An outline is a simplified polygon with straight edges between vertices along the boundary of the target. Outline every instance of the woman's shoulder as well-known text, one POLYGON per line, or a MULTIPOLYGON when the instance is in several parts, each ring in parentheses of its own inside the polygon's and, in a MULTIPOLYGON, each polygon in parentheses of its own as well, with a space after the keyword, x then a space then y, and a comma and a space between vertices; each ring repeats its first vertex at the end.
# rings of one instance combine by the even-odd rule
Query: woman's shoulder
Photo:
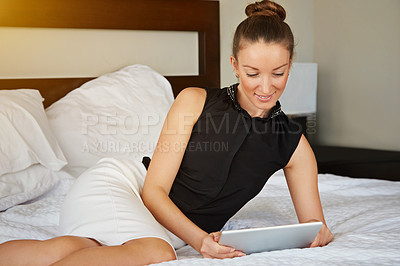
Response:
POLYGON ((220 89, 222 88, 208 88, 192 87, 188 87, 181 91, 178 95, 176 99, 176 101, 183 101, 187 103, 188 105, 193 104, 193 108, 199 107, 200 106, 203 110, 203 108, 207 103, 216 101, 219 102, 223 99, 221 98, 226 98, 226 88, 220 89))
POLYGON ((176 98, 174 104, 182 112, 190 112, 199 115, 204 112, 208 112, 216 106, 220 106, 222 104, 226 104, 228 98, 226 88, 208 88, 192 87, 188 87, 181 91, 176 98))
POLYGON ((182 90, 177 96, 170 110, 170 114, 174 115, 183 116, 189 116, 187 115, 193 116, 196 120, 201 113, 206 100, 207 94, 205 90, 201 88, 195 87, 189 87, 182 90))
POLYGON ((202 102, 202 100, 205 101, 207 94, 206 90, 202 88, 196 87, 190 87, 183 89, 178 95, 176 98, 176 101, 183 101, 188 102, 186 101, 195 102, 202 102))

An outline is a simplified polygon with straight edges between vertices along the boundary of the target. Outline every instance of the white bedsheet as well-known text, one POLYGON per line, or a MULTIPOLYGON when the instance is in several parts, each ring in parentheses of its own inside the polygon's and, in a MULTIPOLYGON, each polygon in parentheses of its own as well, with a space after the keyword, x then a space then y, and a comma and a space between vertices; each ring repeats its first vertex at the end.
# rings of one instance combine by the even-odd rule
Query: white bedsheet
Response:
MULTIPOLYGON (((320 193, 326 219, 329 226, 334 235, 334 240, 327 247, 308 249, 295 249, 258 253, 239 258, 222 260, 204 259, 188 245, 176 251, 179 257, 177 261, 161 263, 167 265, 290 265, 296 264, 311 265, 400 265, 400 182, 395 182, 367 179, 357 179, 325 174, 319 176, 320 193)), ((72 183, 74 179, 63 172, 59 172, 60 182, 57 187, 42 197, 31 202, 16 206, 0 213, 0 243, 12 239, 47 239, 57 235, 59 211, 65 194, 72 183)), ((280 172, 271 177, 263 191, 251 201, 226 224, 225 229, 233 229, 298 223, 284 178, 280 172)))

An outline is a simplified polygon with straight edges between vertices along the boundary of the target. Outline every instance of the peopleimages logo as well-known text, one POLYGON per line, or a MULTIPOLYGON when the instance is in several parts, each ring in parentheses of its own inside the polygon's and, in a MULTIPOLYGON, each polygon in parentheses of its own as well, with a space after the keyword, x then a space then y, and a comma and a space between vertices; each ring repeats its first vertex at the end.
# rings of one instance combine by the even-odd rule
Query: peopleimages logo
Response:
POLYGON ((227 141, 209 141, 195 142, 197 143, 189 142, 187 145, 185 142, 171 143, 159 143, 158 145, 154 142, 129 142, 110 140, 106 140, 102 141, 95 141, 91 143, 85 142, 82 147, 82 153, 90 153, 94 154, 98 153, 105 154, 130 154, 134 153, 139 154, 152 154, 156 149, 162 152, 171 152, 169 151, 178 152, 184 151, 193 152, 225 152, 229 150, 229 146, 227 141))
POLYGON ((151 130, 160 128, 165 118, 159 114, 155 113, 142 113, 140 114, 134 113, 127 115, 119 115, 115 113, 113 114, 82 115, 81 126, 81 133, 85 135, 89 134, 94 133, 98 135, 128 135, 145 134, 149 134, 151 130))
POLYGON ((209 113, 204 114, 204 119, 198 121, 197 126, 197 132, 201 132, 207 134, 232 134, 232 135, 244 130, 247 132, 251 130, 253 132, 257 134, 297 134, 302 132, 302 125, 295 121, 291 121, 294 126, 290 127, 286 126, 287 122, 285 120, 271 119, 273 120, 264 121, 257 118, 250 118, 243 115, 235 116, 232 120, 229 113, 224 113, 223 115, 215 116, 209 113))
MULTIPOLYGON (((113 114, 82 115, 82 120, 81 133, 84 135, 92 135, 99 136, 104 135, 117 136, 150 135, 155 132, 159 133, 163 125, 165 117, 156 113, 140 113, 142 114, 133 113, 129 115, 119 115, 115 113, 113 114)), ((232 118, 228 112, 221 115, 214 115, 207 113, 197 121, 195 126, 198 133, 206 134, 236 134, 236 133, 250 130, 257 134, 296 134, 302 132, 302 126, 298 123, 294 121, 290 129, 286 125, 286 121, 279 119, 275 119, 260 122, 257 118, 252 119, 248 117, 240 115, 232 118)), ((190 134, 193 127, 193 121, 197 118, 194 113, 179 114, 176 119, 172 119, 164 126, 164 134, 190 134)), ((309 133, 315 133, 315 120, 313 121, 308 121, 309 133)))
POLYGON ((129 154, 133 153, 148 154, 152 153, 156 147, 156 142, 142 142, 144 141, 136 142, 131 142, 112 140, 103 140, 101 141, 94 141, 90 143, 86 141, 83 143, 81 152, 86 153, 90 153, 94 154, 98 153, 105 154, 129 154))
POLYGON ((158 143, 156 150, 160 151, 161 152, 179 152, 183 151, 192 152, 223 152, 228 151, 229 147, 229 145, 227 141, 204 141, 202 142, 195 142, 197 143, 190 142, 186 144, 185 142, 169 143, 166 142, 162 143, 158 143))

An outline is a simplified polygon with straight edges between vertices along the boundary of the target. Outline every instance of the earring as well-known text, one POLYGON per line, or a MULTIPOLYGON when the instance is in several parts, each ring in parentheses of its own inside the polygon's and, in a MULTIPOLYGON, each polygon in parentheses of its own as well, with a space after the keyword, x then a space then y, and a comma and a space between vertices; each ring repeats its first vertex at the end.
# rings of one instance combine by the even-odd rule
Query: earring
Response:
POLYGON ((236 78, 238 78, 239 80, 239 77, 240 79, 239 74, 235 73, 236 78))

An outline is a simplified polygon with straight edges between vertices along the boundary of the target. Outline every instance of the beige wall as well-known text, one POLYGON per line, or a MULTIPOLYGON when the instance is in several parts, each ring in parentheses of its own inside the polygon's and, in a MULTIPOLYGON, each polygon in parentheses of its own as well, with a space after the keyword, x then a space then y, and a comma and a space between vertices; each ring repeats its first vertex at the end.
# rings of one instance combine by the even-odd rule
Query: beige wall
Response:
MULTIPOLYGON (((287 9, 287 21, 293 30, 297 44, 296 49, 295 62, 315 62, 319 64, 318 86, 317 133, 310 137, 312 141, 320 144, 392 150, 400 151, 400 0, 394 0, 281 0, 276 0, 287 9)), ((253 1, 241 0, 221 0, 221 65, 222 85, 228 85, 236 81, 229 64, 229 57, 233 32, 236 26, 245 16, 243 12, 246 4, 253 1)))
POLYGON ((24 28, 0 27, 0 78, 65 77, 90 77, 97 76, 114 71, 131 64, 147 64, 157 71, 165 75, 198 75, 198 41, 197 32, 141 31, 119 30, 66 29, 30 28, 24 28), (169 63, 173 60, 174 64, 169 63))
POLYGON ((233 35, 236 27, 246 16, 244 12, 244 9, 249 1, 243 0, 220 0, 220 45, 221 49, 220 53, 221 61, 221 86, 228 86, 236 82, 237 82, 230 64, 230 59, 232 44, 233 35))
POLYGON ((400 4, 400 0, 383 0, 379 1, 371 0, 316 0, 314 4, 315 17, 314 26, 314 59, 319 64, 317 138, 320 143, 334 145, 394 150, 400 151, 400 4))

